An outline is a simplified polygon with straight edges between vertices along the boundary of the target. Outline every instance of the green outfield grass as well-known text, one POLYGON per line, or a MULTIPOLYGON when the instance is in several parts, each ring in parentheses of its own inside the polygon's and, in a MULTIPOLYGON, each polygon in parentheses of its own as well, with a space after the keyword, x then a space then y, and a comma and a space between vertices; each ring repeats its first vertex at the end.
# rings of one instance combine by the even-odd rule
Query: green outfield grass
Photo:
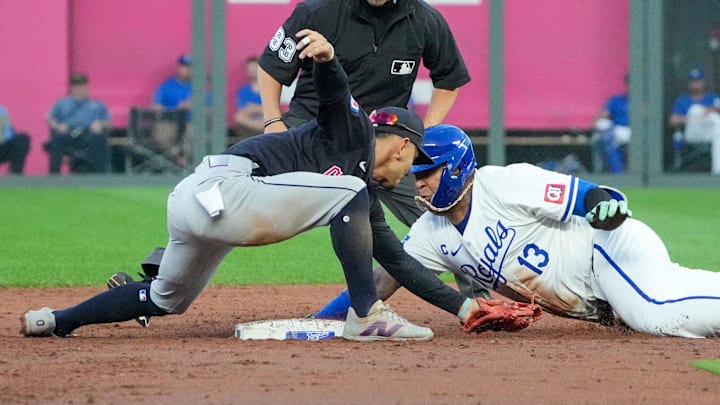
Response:
POLYGON ((705 360, 699 360, 690 362, 691 365, 697 368, 711 372, 720 375, 720 359, 709 359, 705 360))
MULTIPOLYGON (((140 270, 139 264, 153 248, 167 244, 166 217, 166 200, 171 188, 148 188, 108 188, 0 189, 1 212, 4 233, 0 245, 0 287, 35 287, 96 285, 104 283, 108 276, 119 270, 134 274, 140 270)), ((303 234, 289 241, 269 246, 236 249, 224 261, 213 282, 220 284, 296 284, 343 283, 342 271, 333 253, 327 228, 319 228, 303 234)), ((391 225, 403 235, 408 229, 391 217, 391 225)))
MULTIPOLYGON (((78 286, 103 284, 108 276, 118 270, 135 273, 140 270, 139 263, 153 247, 166 245, 167 237, 165 222, 165 204, 170 188, 76 188, 0 189, 0 207, 3 229, 0 246, 0 287, 78 286)), ((716 245, 720 231, 720 216, 716 209, 720 200, 720 190, 674 189, 627 189, 634 216, 652 226, 665 241, 672 259, 688 266, 720 270, 720 257, 716 245)), ((332 250, 327 229, 321 228, 304 234, 289 241, 271 246, 235 249, 223 263, 213 282, 219 284, 296 284, 343 283, 342 272, 332 250)), ((389 215, 391 225, 401 237, 408 230, 389 215)))

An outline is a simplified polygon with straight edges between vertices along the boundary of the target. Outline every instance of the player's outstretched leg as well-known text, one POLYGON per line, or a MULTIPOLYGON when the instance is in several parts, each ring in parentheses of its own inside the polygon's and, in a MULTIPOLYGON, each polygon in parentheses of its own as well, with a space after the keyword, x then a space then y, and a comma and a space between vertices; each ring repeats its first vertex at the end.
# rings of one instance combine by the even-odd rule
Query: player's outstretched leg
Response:
POLYGON ((334 298, 326 304, 319 311, 307 317, 319 319, 336 319, 341 320, 346 319, 350 305, 350 299, 347 290, 343 290, 334 298))
POLYGON ((342 265, 348 286, 348 293, 351 305, 349 309, 343 332, 343 337, 350 340, 366 341, 377 340, 431 340, 433 335, 430 329, 413 325, 398 315, 378 298, 372 274, 372 233, 369 218, 369 206, 367 190, 363 188, 343 209, 330 223, 333 247, 342 265))
POLYGON ((162 316, 168 314, 158 307, 151 301, 149 291, 150 285, 146 283, 135 282, 122 285, 99 294, 73 307, 63 310, 55 311, 47 307, 37 310, 26 312, 21 319, 21 333, 27 336, 53 336, 62 337, 66 336, 79 327, 85 325, 126 321, 141 316, 162 316))
MULTIPOLYGON (((135 282, 135 281, 131 276, 126 273, 122 272, 117 272, 110 277, 107 282, 108 289, 116 288, 118 286, 135 282)), ((143 316, 145 315, 135 318, 137 323, 144 327, 149 327, 150 317, 148 316, 143 316)))

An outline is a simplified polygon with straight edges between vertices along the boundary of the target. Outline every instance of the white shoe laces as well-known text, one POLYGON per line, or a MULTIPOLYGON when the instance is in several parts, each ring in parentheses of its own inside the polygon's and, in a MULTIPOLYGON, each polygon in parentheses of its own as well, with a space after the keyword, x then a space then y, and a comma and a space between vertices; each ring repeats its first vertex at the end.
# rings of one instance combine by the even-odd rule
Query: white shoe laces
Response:
POLYGON ((403 318, 398 314, 388 305, 382 302, 380 308, 372 314, 375 315, 382 315, 390 320, 401 323, 408 323, 408 321, 403 318))

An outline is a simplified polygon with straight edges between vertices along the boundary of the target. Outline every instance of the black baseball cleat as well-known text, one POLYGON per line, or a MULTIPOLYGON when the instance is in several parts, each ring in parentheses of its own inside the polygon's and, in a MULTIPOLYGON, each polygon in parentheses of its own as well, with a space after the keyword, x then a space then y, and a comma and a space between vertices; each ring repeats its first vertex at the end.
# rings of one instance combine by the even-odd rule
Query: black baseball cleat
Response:
MULTIPOLYGON (((108 289, 112 289, 121 285, 128 284, 136 281, 128 274, 124 272, 117 272, 110 277, 107 282, 108 289)), ((150 316, 140 316, 134 319, 143 327, 149 327, 150 316)))

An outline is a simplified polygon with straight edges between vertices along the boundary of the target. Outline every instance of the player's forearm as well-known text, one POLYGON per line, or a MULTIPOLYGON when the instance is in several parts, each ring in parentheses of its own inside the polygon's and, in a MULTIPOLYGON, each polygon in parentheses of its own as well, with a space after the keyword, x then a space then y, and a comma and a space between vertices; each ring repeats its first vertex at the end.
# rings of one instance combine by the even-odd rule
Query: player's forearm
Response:
POLYGON ((258 68, 258 73, 259 91, 262 103, 262 108, 264 120, 269 120, 281 116, 280 100, 282 88, 282 84, 276 80, 261 68, 258 68))
POLYGON ((425 128, 442 123, 454 104, 460 89, 448 90, 435 88, 433 92, 429 106, 424 121, 425 128))
POLYGON ((371 222, 373 233, 373 256, 395 280, 411 292, 429 303, 456 316, 465 299, 460 293, 447 285, 432 272, 411 256, 405 251, 394 233, 384 221, 379 220, 380 213, 374 213, 375 217, 371 222))
POLYGON ((315 85, 320 103, 330 103, 342 97, 348 90, 348 80, 346 74, 335 58, 330 61, 322 63, 315 63, 313 73, 315 85))
POLYGON ((431 271, 424 267, 419 262, 408 255, 404 253, 404 257, 398 262, 379 262, 395 280, 411 292, 425 301, 454 315, 457 315, 465 299, 460 293, 447 285, 431 271))

